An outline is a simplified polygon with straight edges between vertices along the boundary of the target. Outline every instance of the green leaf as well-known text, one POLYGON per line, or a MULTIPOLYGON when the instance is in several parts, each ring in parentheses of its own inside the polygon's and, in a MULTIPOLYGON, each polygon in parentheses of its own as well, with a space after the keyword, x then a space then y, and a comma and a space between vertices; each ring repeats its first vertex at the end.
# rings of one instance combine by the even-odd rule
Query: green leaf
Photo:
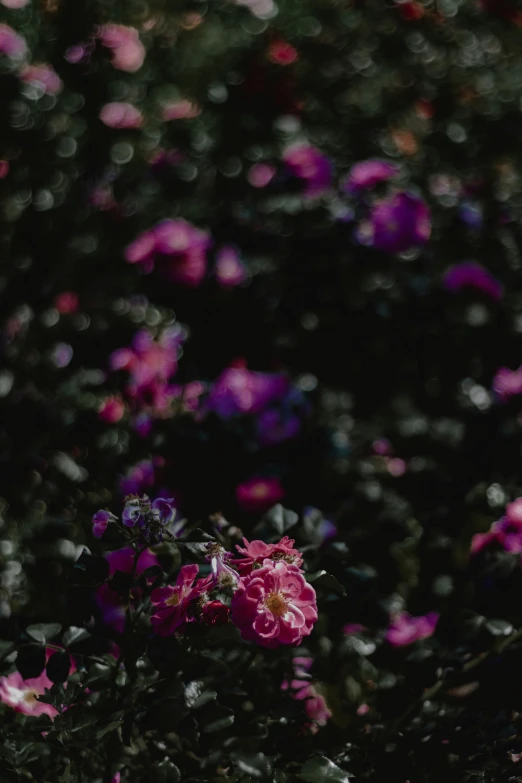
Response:
POLYGON ((237 753, 231 754, 231 757, 238 769, 250 776, 256 778, 261 778, 268 777, 271 773, 271 767, 270 763, 264 754, 259 752, 260 753, 250 754, 237 753))
POLYGON ((90 637, 90 633, 86 629, 78 627, 72 626, 71 625, 63 635, 63 643, 67 647, 82 641, 90 637))
POLYGON ((206 733, 213 733, 224 729, 230 726, 234 723, 234 714, 225 715, 211 722, 204 727, 203 731, 206 733))
POLYGON ((340 768, 330 760, 322 756, 309 759, 303 766, 298 776, 309 783, 348 783, 353 776, 340 768))
POLYGON ((96 732, 95 736, 97 740, 101 739, 107 734, 118 729, 122 724, 124 720, 117 720, 109 723, 102 728, 96 732))
POLYGON ((314 573, 305 575, 308 582, 335 593, 345 596, 346 594, 346 589, 335 577, 324 570, 322 570, 314 573))
POLYGON ((61 630, 61 624, 55 623, 40 623, 31 625, 26 628, 26 633, 30 638, 39 643, 42 644, 53 639, 61 630))

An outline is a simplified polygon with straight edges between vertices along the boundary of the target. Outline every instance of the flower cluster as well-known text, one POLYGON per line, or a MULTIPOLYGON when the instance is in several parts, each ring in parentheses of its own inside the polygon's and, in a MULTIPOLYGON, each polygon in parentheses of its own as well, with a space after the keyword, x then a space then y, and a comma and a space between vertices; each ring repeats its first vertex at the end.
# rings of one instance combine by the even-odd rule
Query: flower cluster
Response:
MULTIPOLYGON (((125 498, 121 521, 125 528, 136 529, 145 540, 162 541, 166 532, 172 536, 180 529, 175 523, 176 511, 173 499, 158 498, 151 502, 146 495, 140 497, 131 495, 125 498)), ((118 522, 117 517, 107 510, 100 510, 93 516, 93 535, 98 538, 104 537, 109 522, 118 522)))

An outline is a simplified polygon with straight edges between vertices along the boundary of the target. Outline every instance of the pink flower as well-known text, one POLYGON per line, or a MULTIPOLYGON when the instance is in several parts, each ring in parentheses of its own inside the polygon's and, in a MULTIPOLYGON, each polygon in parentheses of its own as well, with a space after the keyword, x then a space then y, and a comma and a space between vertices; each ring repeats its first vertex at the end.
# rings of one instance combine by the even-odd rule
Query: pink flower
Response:
POLYGON ((25 7, 31 0, 1 0, 1 4, 6 8, 14 10, 18 10, 25 7))
POLYGON ((139 38, 138 30, 132 27, 127 27, 123 25, 108 24, 100 27, 98 34, 102 45, 112 50, 112 65, 116 68, 128 72, 135 72, 140 69, 143 64, 146 54, 145 49, 139 38))
POLYGON ((234 287, 240 285, 245 281, 247 276, 245 268, 236 249, 231 246, 223 246, 219 251, 216 258, 215 267, 216 278, 219 284, 224 287, 234 287))
POLYGON ((71 314, 77 312, 79 301, 78 293, 67 291, 57 295, 54 303, 56 308, 60 314, 71 314))
POLYGON ((121 773, 119 772, 117 772, 113 777, 111 781, 111 783, 121 783, 121 773))
POLYGON ((132 395, 139 395, 156 383, 165 383, 176 372, 179 349, 185 337, 179 328, 164 329, 158 339, 154 339, 152 335, 146 330, 139 330, 134 336, 131 347, 118 349, 110 356, 110 366, 113 371, 125 369, 129 372, 131 388, 127 390, 132 395))
POLYGON ((276 174, 276 168, 269 164, 263 163, 259 163, 253 165, 249 170, 247 177, 249 182, 253 187, 262 188, 267 186, 276 174))
POLYGON ((109 522, 117 521, 117 518, 112 513, 107 510, 99 510, 94 515, 92 520, 93 526, 93 535, 97 538, 102 538, 106 531, 109 522))
POLYGON ((510 397, 518 395, 522 393, 522 366, 516 370, 511 370, 502 366, 497 372, 493 381, 493 390, 501 402, 506 402, 510 397))
POLYGON ((162 636, 169 636, 188 620, 187 612, 193 600, 197 598, 207 591, 212 581, 212 576, 199 579, 194 586, 194 581, 199 572, 199 567, 195 565, 187 565, 182 567, 176 581, 175 585, 155 589, 151 595, 151 602, 156 611, 151 618, 151 624, 155 632, 162 636))
POLYGON ((283 40, 278 40, 271 43, 268 50, 268 59, 272 62, 279 65, 286 66, 292 64, 298 60, 299 56, 297 50, 289 43, 283 40))
POLYGON ((291 174, 305 183, 305 195, 312 197, 318 196, 325 192, 331 186, 332 170, 330 159, 315 147, 307 143, 297 143, 287 148, 283 155, 283 160, 291 174))
POLYGON ((409 645, 418 640, 424 639, 433 635, 440 616, 437 612, 431 612, 424 616, 413 617, 406 612, 400 612, 393 617, 390 625, 387 630, 385 638, 392 646, 397 647, 409 645))
POLYGON ((332 714, 328 708, 324 699, 316 690, 310 680, 309 671, 313 664, 313 659, 309 657, 295 657, 293 662, 295 677, 291 682, 284 681, 281 686, 282 690, 287 690, 291 688, 293 699, 300 701, 304 701, 304 708, 308 717, 313 721, 312 725, 307 726, 314 734, 319 726, 324 726, 332 714))
POLYGON ((242 638, 266 647, 274 648, 282 644, 298 646, 304 637, 309 635, 318 616, 315 591, 305 580, 298 567, 282 561, 276 562, 266 559, 261 567, 242 579, 232 598, 231 609, 231 621, 239 628, 242 638))
POLYGON ((148 231, 141 234, 129 245, 127 247, 124 254, 125 260, 129 263, 148 263, 155 249, 156 241, 153 231, 148 231))
POLYGON ((270 403, 283 397, 289 389, 289 381, 286 375, 250 371, 244 367, 229 367, 224 370, 211 387, 205 406, 209 410, 226 419, 239 414, 252 414, 260 412, 270 403))
POLYGON ((401 253, 427 242, 431 234, 431 217, 429 208, 423 200, 414 195, 404 192, 397 192, 389 197, 375 202, 371 208, 368 220, 362 222, 357 231, 357 238, 363 244, 392 253, 401 253))
POLYGON ((119 129, 140 128, 143 122, 143 115, 138 109, 131 104, 126 102, 111 102, 103 106, 99 115, 102 122, 109 127, 119 129))
POLYGON ((162 109, 162 119, 165 121, 169 121, 183 119, 192 119, 200 115, 202 109, 195 103, 186 99, 183 99, 178 101, 163 104, 162 109))
POLYGON ((121 420, 124 415, 126 409, 123 400, 117 396, 108 397, 102 401, 98 413, 101 420, 107 423, 116 423, 121 420))
POLYGON ((9 167, 9 162, 4 160, 0 160, 0 179, 2 179, 6 178, 9 172, 10 166, 9 167))
POLYGON ((236 548, 243 557, 235 559, 231 561, 236 565, 239 572, 242 576, 248 575, 256 568, 260 567, 266 559, 274 561, 283 561, 289 564, 301 567, 303 560, 302 555, 294 546, 295 541, 287 536, 285 536, 277 543, 268 544, 260 540, 256 540, 249 542, 245 537, 243 538, 244 548, 236 544, 236 548))
POLYGON ((20 78, 23 82, 35 84, 43 88, 46 94, 53 95, 60 93, 63 88, 63 83, 54 69, 45 63, 26 66, 19 74, 20 78))
POLYGON ((37 701, 37 697, 44 695, 46 689, 51 689, 53 684, 45 673, 35 678, 24 680, 19 672, 15 671, 6 676, 0 677, 0 700, 18 712, 34 717, 46 714, 53 719, 58 714, 58 710, 52 705, 37 701))
POLYGON ((344 189, 350 192, 355 193, 366 189, 373 188, 375 185, 388 180, 397 175, 399 171, 399 167, 394 164, 376 159, 370 159, 356 163, 351 169, 344 185, 344 189))
POLYGON ((278 479, 274 477, 254 477, 240 484, 236 489, 236 498, 239 506, 245 511, 255 513, 265 511, 283 498, 285 494, 285 492, 278 479))
POLYGON ((515 499, 512 503, 507 504, 506 509, 506 515, 511 522, 518 525, 522 528, 522 497, 515 499))
POLYGON ((0 24, 0 53, 14 59, 22 59, 27 53, 27 45, 25 39, 19 35, 9 26, 5 24, 0 24))

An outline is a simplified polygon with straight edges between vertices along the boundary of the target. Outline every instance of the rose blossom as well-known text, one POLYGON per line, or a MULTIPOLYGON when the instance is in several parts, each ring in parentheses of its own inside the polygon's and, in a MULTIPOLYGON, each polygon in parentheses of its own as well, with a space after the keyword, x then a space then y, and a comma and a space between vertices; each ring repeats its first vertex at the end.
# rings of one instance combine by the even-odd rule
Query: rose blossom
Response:
POLYGON ((49 704, 38 701, 36 697, 44 695, 46 689, 51 690, 53 683, 44 672, 38 677, 25 680, 17 670, 6 676, 0 677, 0 700, 18 712, 34 717, 46 714, 52 719, 58 714, 58 710, 49 704))
POLYGON ((393 617, 391 623, 386 632, 385 638, 393 647, 407 646, 418 640, 424 639, 433 635, 440 616, 437 612, 431 612, 424 616, 413 617, 406 612, 400 612, 393 617))
POLYGON ((231 606, 231 620, 239 629, 243 639, 256 642, 262 646, 273 648, 283 644, 298 646, 304 637, 309 635, 317 618, 316 594, 312 586, 308 584, 297 566, 281 561, 275 563, 268 559, 264 559, 262 567, 243 577, 233 596, 231 606))
POLYGON ((180 571, 174 586, 161 587, 154 590, 151 595, 151 602, 156 611, 151 618, 151 624, 155 632, 162 636, 169 636, 188 620, 187 612, 192 601, 208 590, 212 581, 212 576, 197 580, 196 585, 193 584, 199 572, 199 568, 196 564, 183 566, 180 571))
POLYGON ((107 423, 116 423, 121 420, 125 412, 125 405, 123 401, 117 396, 107 397, 101 404, 98 413, 101 420, 107 423))
POLYGON ((332 167, 329 158, 318 149, 307 143, 297 143, 287 148, 283 154, 283 161, 291 174, 305 183, 305 195, 311 197, 319 196, 330 187, 332 175, 332 167))
POLYGON ((101 110, 99 116, 101 121, 108 127, 118 129, 128 129, 141 127, 143 120, 143 115, 136 107, 129 103, 125 102, 112 102, 104 105, 101 110))
POLYGON ((268 544, 260 540, 249 541, 243 536, 244 547, 236 545, 236 548, 243 557, 234 559, 232 561, 242 576, 248 575, 256 568, 260 567, 266 559, 274 561, 283 561, 288 564, 300 567, 303 561, 302 555, 294 546, 295 541, 287 536, 285 536, 277 543, 268 544))

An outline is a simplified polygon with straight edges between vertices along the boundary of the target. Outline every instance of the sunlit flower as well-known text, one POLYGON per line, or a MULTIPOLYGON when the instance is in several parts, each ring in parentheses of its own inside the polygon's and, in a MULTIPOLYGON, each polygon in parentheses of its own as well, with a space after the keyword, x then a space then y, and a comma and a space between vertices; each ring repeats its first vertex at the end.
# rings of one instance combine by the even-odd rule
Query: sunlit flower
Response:
POLYGON ((266 647, 276 647, 282 644, 299 645, 304 637, 309 635, 317 618, 316 592, 305 580, 298 567, 282 561, 264 560, 261 568, 256 569, 242 579, 232 598, 231 611, 232 622, 239 628, 242 638, 266 647))
POLYGON ((197 580, 195 585, 194 581, 199 573, 199 567, 195 565, 187 565, 182 567, 176 581, 175 585, 155 589, 151 595, 151 601, 154 608, 154 613, 151 618, 151 624, 155 632, 162 636, 169 636, 184 624, 188 619, 187 613, 192 602, 207 591, 212 581, 212 576, 197 580))
POLYGON ((38 697, 44 695, 46 689, 51 690, 53 683, 44 672, 38 677, 24 680, 19 672, 15 671, 6 676, 0 677, 0 701, 11 707, 16 711, 32 717, 47 715, 52 719, 58 714, 58 710, 49 704, 38 701, 38 697))

